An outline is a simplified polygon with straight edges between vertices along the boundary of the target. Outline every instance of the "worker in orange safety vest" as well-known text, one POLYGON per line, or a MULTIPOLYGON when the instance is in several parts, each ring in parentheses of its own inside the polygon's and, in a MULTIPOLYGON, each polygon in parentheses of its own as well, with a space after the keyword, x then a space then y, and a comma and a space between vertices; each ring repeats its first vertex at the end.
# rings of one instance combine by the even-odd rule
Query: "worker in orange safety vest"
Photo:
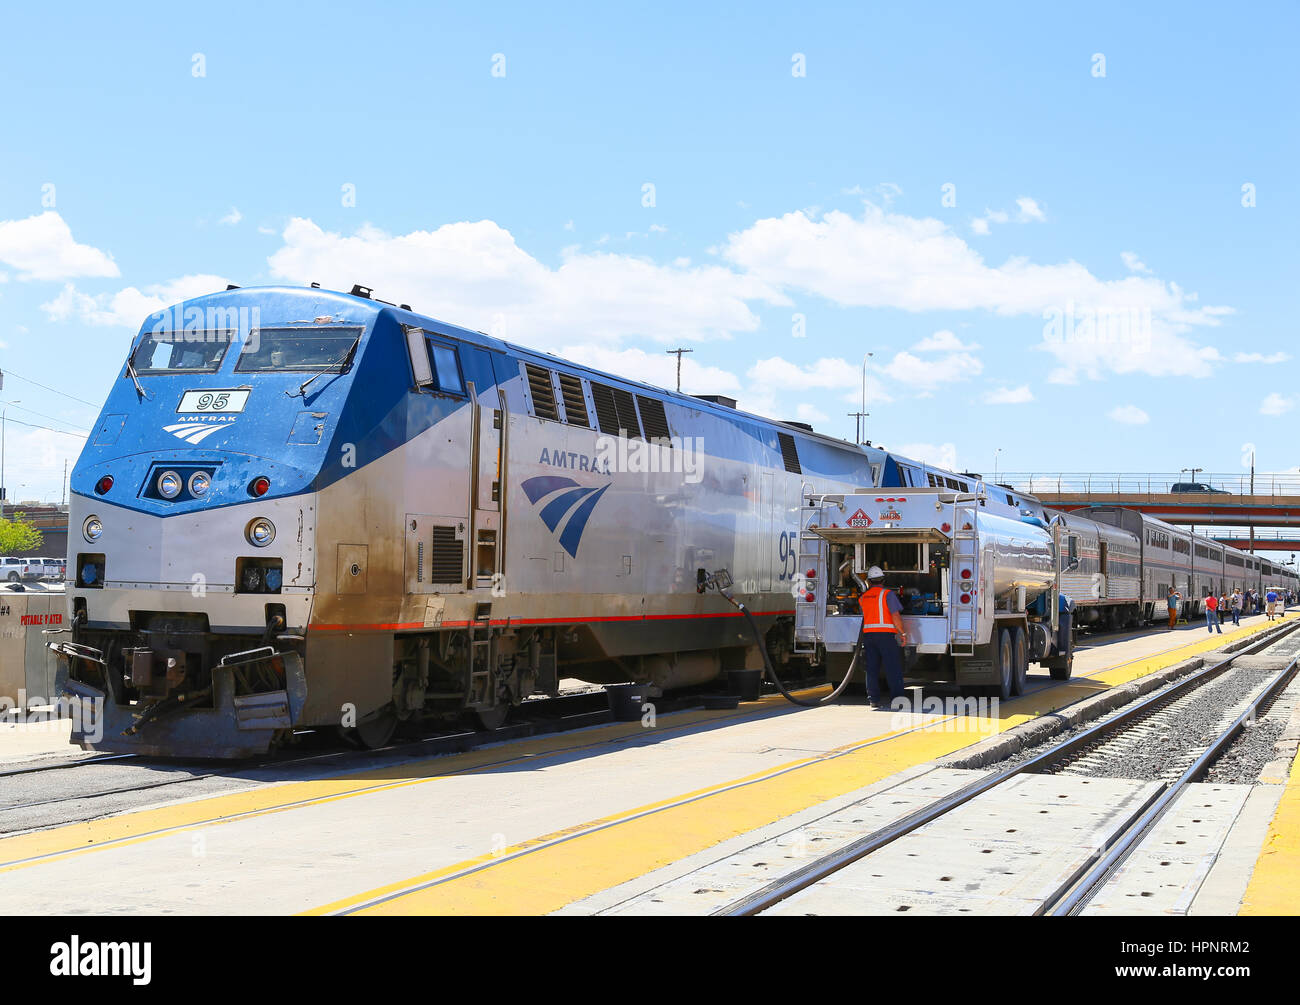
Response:
POLYGON ((865 678, 870 701, 878 707, 887 707, 897 699, 906 697, 903 683, 901 646, 907 643, 906 631, 901 617, 902 605, 896 593, 883 587, 885 574, 878 566, 872 566, 867 573, 868 590, 860 597, 860 608, 863 614, 861 643, 865 661, 865 678), (880 672, 883 668, 889 687, 889 703, 883 702, 880 696, 880 672))

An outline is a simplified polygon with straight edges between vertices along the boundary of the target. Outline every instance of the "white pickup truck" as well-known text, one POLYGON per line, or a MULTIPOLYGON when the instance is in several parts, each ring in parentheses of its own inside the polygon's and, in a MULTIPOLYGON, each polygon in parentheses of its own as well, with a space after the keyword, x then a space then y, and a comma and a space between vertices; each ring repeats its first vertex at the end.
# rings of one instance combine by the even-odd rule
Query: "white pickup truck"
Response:
POLYGON ((28 580, 38 580, 46 575, 45 566, 42 560, 31 558, 0 557, 0 581, 17 582, 28 580))

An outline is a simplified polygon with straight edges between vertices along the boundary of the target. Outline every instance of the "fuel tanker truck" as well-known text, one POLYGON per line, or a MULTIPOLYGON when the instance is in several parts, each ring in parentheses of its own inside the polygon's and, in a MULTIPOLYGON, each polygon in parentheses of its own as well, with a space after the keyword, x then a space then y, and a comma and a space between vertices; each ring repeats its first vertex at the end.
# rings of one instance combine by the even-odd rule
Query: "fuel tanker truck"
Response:
POLYGON ((842 677, 858 639, 862 617, 857 598, 865 589, 866 570, 875 565, 885 572, 885 586, 899 593, 908 643, 904 649, 904 670, 907 677, 956 682, 967 693, 993 694, 1004 700, 1023 693, 1030 662, 1046 667, 1054 680, 1068 680, 1072 670, 1070 601, 1060 593, 1061 575, 1072 570, 1061 546, 1063 528, 1048 517, 1036 500, 1016 498, 1001 488, 977 483, 970 493, 934 487, 841 494, 803 494, 801 502, 800 580, 796 587, 795 652, 826 663, 830 680, 842 677))

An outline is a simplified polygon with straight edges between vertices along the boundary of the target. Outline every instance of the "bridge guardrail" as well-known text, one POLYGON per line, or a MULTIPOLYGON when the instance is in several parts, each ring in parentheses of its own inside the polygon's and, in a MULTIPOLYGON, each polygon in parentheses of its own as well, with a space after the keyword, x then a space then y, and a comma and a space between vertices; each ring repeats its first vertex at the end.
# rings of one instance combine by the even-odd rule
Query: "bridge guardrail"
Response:
POLYGON ((1256 472, 1252 479, 1250 472, 1216 473, 1198 472, 1194 478, 1182 473, 1087 473, 1009 472, 999 474, 996 480, 1020 491, 1037 495, 1045 493, 1090 496, 1132 495, 1136 498, 1176 495, 1185 495, 1204 498, 1208 495, 1225 494, 1260 499, 1295 499, 1300 496, 1300 472, 1266 473, 1256 472), (1191 483, 1208 485, 1213 492, 1173 492, 1174 485, 1191 483))

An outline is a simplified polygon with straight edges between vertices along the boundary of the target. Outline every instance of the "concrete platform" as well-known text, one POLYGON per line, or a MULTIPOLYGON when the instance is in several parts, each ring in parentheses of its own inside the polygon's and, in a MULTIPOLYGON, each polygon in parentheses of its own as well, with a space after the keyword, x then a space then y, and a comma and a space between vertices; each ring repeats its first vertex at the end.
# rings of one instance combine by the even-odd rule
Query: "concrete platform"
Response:
MULTIPOLYGON (((130 812, 0 840, 0 909, 8 913, 547 913, 627 884, 654 886, 694 856, 717 855, 767 828, 790 830, 790 821, 822 816, 876 785, 912 776, 935 759, 984 738, 979 727, 1006 728, 1215 646, 1229 637, 1188 629, 1091 641, 1076 659, 1076 679, 1064 685, 1032 673, 1033 694, 1001 706, 992 722, 878 712, 858 703, 797 710, 775 695, 734 712, 690 712, 660 716, 652 729, 626 723, 484 748, 462 755, 379 764, 262 784, 234 793, 200 799, 175 799, 130 812)), ((1258 617, 1241 634, 1265 625, 1258 617)))

